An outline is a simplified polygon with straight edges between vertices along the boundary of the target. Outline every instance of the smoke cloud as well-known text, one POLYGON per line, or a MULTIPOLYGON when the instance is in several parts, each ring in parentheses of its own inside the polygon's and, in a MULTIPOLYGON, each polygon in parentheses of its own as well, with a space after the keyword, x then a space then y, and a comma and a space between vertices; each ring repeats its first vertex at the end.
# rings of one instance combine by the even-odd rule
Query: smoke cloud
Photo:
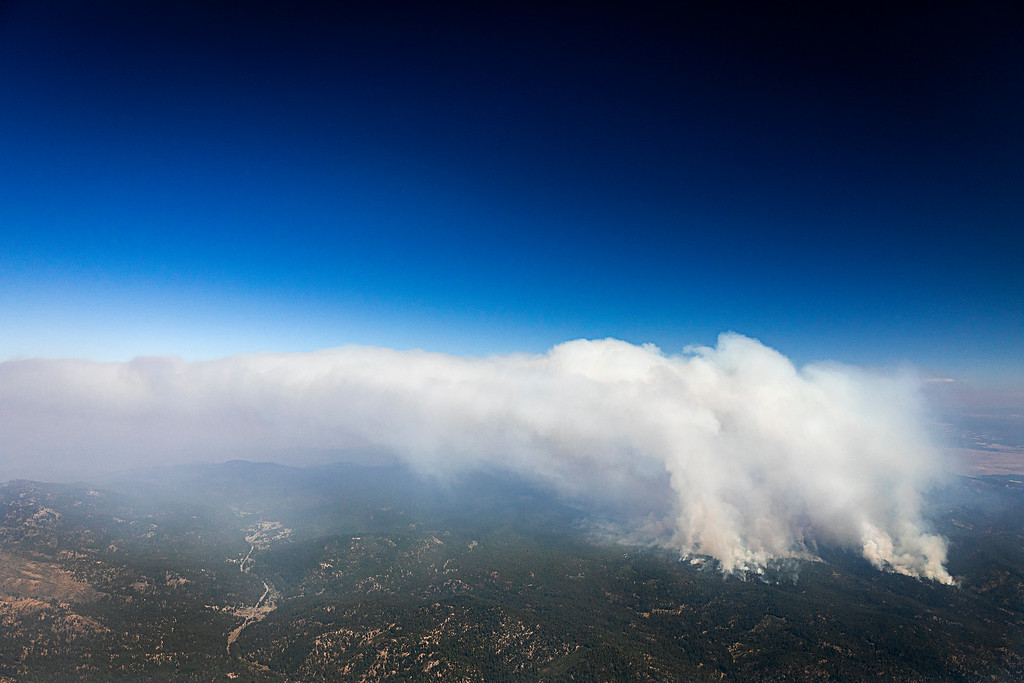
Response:
POLYGON ((797 369, 786 357, 750 338, 724 333, 714 348, 693 348, 680 355, 666 355, 652 345, 638 346, 612 339, 563 343, 544 354, 471 357, 367 347, 345 347, 308 353, 243 355, 200 363, 153 356, 121 364, 76 360, 31 360, 0 363, 0 476, 81 476, 97 470, 240 457, 298 463, 313 453, 374 453, 406 461, 422 472, 444 475, 479 467, 504 467, 572 496, 607 502, 634 516, 621 522, 689 554, 714 556, 726 571, 756 571, 774 558, 811 557, 820 543, 853 548, 878 568, 949 583, 944 540, 930 533, 921 515, 921 494, 943 471, 927 433, 915 378, 890 376, 827 363, 797 369))

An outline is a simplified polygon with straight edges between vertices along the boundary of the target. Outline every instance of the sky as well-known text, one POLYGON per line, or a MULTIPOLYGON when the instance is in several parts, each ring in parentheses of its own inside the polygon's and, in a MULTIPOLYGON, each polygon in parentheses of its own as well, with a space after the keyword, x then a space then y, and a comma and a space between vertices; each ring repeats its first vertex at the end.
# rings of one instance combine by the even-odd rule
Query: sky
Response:
POLYGON ((543 352, 567 340, 614 338, 678 353, 691 344, 714 345, 721 332, 734 331, 779 350, 800 365, 820 359, 880 368, 913 366, 923 374, 1018 390, 1024 386, 1024 10, 1013 1, 920 9, 913 3, 812 8, 792 3, 620 3, 449 3, 75 2, 7 0, 0 13, 0 361, 42 357, 121 361, 154 354, 201 360, 265 351, 304 352, 353 344, 478 356, 543 352))

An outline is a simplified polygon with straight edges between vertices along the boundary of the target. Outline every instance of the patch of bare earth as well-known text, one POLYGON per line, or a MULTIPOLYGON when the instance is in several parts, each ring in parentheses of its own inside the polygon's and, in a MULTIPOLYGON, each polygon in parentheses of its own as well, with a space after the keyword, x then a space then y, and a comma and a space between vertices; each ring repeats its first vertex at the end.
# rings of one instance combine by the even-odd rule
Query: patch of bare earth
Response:
POLYGON ((21 557, 0 553, 0 600, 8 601, 22 599, 64 602, 82 602, 96 597, 97 592, 86 583, 76 580, 72 574, 45 560, 31 560, 21 557))
POLYGON ((79 637, 108 632, 107 628, 95 619, 75 613, 71 604, 84 602, 95 598, 100 594, 86 583, 77 580, 68 572, 45 560, 32 560, 21 557, 0 553, 0 631, 16 632, 33 616, 45 617, 51 631, 66 643, 79 637))

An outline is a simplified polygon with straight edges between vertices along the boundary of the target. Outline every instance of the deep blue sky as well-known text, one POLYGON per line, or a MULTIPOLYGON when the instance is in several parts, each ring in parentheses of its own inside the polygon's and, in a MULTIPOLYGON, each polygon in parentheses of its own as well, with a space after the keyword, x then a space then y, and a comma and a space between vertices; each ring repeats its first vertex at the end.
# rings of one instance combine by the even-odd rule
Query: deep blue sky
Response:
POLYGON ((850 3, 846 11, 777 3, 711 3, 700 11, 633 2, 614 8, 544 3, 455 3, 440 9, 396 3, 60 2, 13 0, 0 5, 0 357, 59 356, 123 359, 146 353, 206 358, 246 351, 304 350, 355 343, 478 354, 541 350, 570 338, 611 336, 677 351, 729 329, 756 337, 801 362, 825 358, 870 365, 916 364, 929 373, 1024 383, 1024 10, 1011 2, 928 10, 850 3))

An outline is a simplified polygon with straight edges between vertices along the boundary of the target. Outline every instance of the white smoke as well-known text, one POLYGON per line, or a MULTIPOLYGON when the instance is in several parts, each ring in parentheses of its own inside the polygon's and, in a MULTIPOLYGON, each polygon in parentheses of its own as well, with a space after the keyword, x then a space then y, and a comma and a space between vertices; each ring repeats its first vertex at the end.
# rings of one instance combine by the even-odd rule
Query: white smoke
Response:
POLYGON ((481 466, 505 467, 574 495, 627 503, 651 511, 648 526, 663 529, 674 548, 715 557, 726 571, 755 570, 774 558, 809 557, 820 542, 855 548, 877 567, 949 583, 944 540, 928 533, 920 514, 920 492, 940 475, 940 462, 924 430, 916 380, 908 376, 884 376, 846 367, 816 364, 799 370, 781 354, 741 335, 723 334, 716 348, 694 348, 678 356, 612 339, 563 343, 545 354, 472 357, 352 346, 301 354, 256 354, 192 363, 173 358, 142 358, 126 363, 36 360, 0 363, 0 476, 86 471, 90 469, 239 457, 285 460, 288 453, 360 450, 387 453, 427 472, 454 472, 481 466))

